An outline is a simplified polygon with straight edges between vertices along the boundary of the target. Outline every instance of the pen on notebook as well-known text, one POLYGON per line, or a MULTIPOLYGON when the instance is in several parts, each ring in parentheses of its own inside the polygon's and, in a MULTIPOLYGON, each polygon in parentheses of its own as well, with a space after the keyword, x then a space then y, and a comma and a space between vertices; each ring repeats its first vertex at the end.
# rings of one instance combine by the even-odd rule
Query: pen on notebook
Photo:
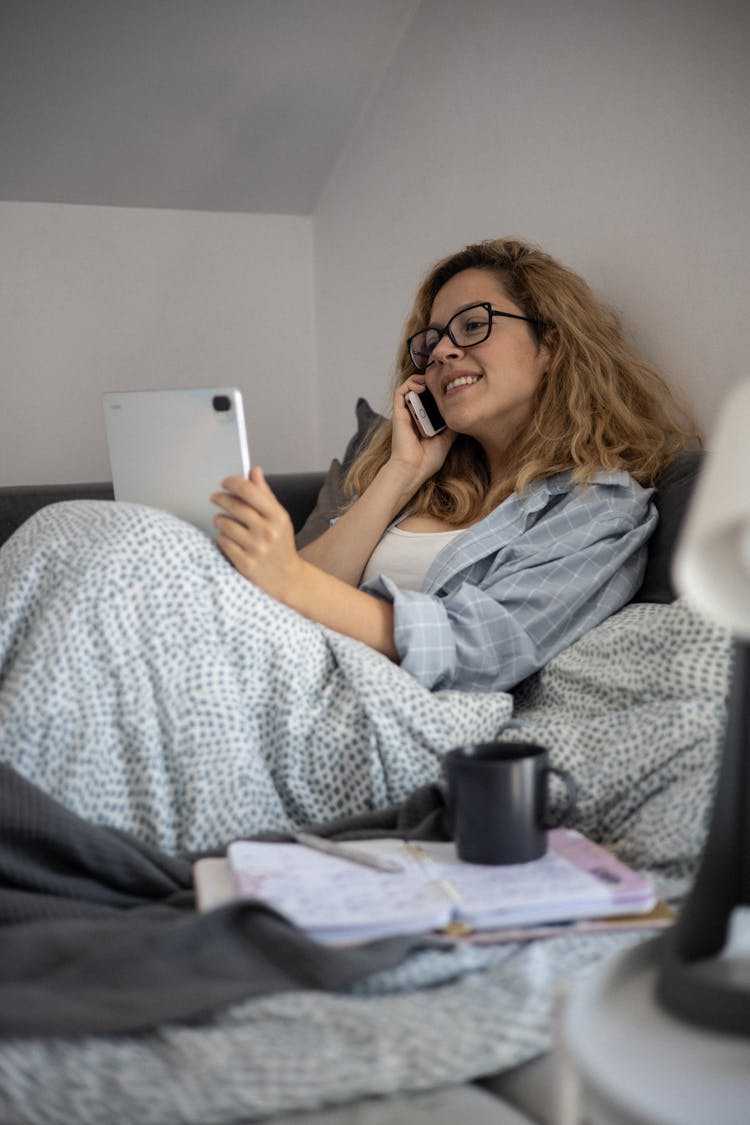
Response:
POLYGON ((381 871, 393 873, 404 871, 403 867, 398 861, 379 856, 366 851, 350 847, 345 844, 306 833, 296 833, 295 840, 300 844, 321 852, 381 871))

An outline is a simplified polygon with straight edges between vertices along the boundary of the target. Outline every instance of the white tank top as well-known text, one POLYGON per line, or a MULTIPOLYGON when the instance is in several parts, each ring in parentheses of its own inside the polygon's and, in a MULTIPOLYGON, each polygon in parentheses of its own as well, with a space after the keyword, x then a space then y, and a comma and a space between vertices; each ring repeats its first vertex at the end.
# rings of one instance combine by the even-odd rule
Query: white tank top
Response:
POLYGON ((372 553, 363 573, 361 585, 384 574, 402 589, 421 591, 424 578, 431 564, 439 552, 465 529, 456 529, 440 532, 411 532, 393 526, 383 536, 372 553))

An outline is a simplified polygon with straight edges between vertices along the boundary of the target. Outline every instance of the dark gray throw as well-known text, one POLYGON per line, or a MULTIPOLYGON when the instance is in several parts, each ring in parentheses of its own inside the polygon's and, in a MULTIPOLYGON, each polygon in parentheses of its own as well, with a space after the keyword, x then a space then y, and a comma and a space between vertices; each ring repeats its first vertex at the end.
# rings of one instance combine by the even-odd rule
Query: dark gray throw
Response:
MULTIPOLYGON (((428 937, 397 937, 346 949, 321 946, 259 901, 238 902, 202 915, 195 913, 192 889, 192 856, 171 856, 145 845, 127 833, 85 822, 8 767, 0 762, 0 1037, 44 1037, 141 1031, 166 1022, 206 1019, 226 1006, 275 991, 305 989, 337 991, 372 973, 398 965, 410 952, 436 943, 428 937)), ((405 806, 326 826, 328 836, 385 832, 418 835, 438 829, 442 812, 439 788, 429 786, 405 806)))

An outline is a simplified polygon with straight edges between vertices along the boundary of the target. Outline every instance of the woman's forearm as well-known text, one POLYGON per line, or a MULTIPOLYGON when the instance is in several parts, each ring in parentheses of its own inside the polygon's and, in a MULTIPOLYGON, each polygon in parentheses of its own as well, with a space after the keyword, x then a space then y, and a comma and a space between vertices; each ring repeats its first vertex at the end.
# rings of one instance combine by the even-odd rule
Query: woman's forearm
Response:
POLYGON ((411 498, 420 482, 415 482, 413 475, 397 466, 386 464, 360 498, 321 536, 300 551, 301 557, 327 573, 353 586, 358 584, 370 556, 386 529, 411 498))
POLYGON ((350 584, 304 560, 300 560, 302 569, 293 585, 280 599, 286 604, 308 618, 336 631, 360 641, 398 662, 399 658, 394 639, 394 610, 390 602, 360 591, 350 584))
POLYGON ((403 396, 411 390, 418 391, 424 388, 424 376, 416 375, 406 380, 394 394, 390 459, 383 465, 365 491, 331 528, 299 553, 302 557, 328 573, 356 587, 375 547, 395 517, 406 507, 423 483, 434 475, 443 464, 456 435, 447 428, 434 438, 425 438, 418 435, 403 396))

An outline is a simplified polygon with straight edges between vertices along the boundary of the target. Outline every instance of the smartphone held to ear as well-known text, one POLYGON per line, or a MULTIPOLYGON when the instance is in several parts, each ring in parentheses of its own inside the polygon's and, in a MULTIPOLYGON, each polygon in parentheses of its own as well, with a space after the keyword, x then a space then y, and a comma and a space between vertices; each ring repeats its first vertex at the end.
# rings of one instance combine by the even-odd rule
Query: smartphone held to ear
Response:
POLYGON ((411 390, 405 396, 405 402, 410 411, 419 430, 426 437, 433 437, 446 428, 446 424, 439 411, 432 393, 426 388, 420 393, 411 390))

